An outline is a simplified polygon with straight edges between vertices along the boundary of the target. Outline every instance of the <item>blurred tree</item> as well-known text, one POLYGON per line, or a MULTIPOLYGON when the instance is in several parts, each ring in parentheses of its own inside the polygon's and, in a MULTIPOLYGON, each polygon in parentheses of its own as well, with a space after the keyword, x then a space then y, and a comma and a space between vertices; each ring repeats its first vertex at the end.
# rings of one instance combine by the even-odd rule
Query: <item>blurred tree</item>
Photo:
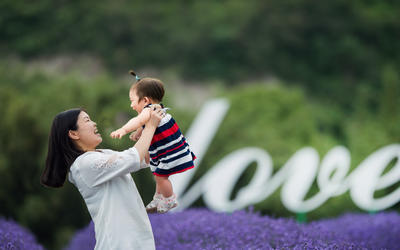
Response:
POLYGON ((7 0, 0 2, 0 51, 4 56, 17 55, 27 59, 57 54, 86 54, 96 56, 107 63, 107 67, 116 72, 126 71, 127 65, 138 65, 142 67, 169 68, 176 70, 186 78, 195 80, 220 79, 231 85, 247 79, 272 76, 281 78, 288 82, 304 86, 309 94, 318 96, 323 100, 334 100, 351 112, 353 107, 353 97, 365 83, 374 91, 379 91, 380 72, 386 64, 400 65, 400 20, 397 16, 400 9, 400 3, 396 1, 352 1, 338 0, 326 2, 316 1, 279 1, 275 0, 242 2, 233 0, 215 2, 210 0, 183 2, 179 0, 148 2, 143 0, 135 1, 57 1, 41 0, 34 3, 23 0, 14 1, 7 0))
POLYGON ((380 112, 385 129, 395 141, 400 141, 400 126, 399 128, 400 120, 400 83, 399 70, 395 70, 397 69, 391 65, 389 65, 384 68, 382 75, 382 90, 380 94, 380 112))

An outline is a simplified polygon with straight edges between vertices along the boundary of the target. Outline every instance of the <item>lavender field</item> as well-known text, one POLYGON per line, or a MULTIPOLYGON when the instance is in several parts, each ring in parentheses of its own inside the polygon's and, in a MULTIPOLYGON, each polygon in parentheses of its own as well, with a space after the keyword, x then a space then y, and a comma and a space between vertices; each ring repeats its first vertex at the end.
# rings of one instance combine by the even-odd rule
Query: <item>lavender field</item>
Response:
MULTIPOLYGON (((298 224, 295 220, 286 218, 272 218, 252 212, 240 211, 230 214, 213 212, 205 209, 190 209, 182 212, 159 215, 155 214, 150 216, 156 243, 157 249, 400 249, 400 215, 395 212, 387 212, 375 214, 346 214, 337 218, 321 220, 304 224, 298 224)), ((93 249, 95 243, 93 226, 91 222, 87 227, 76 233, 65 250, 80 250, 93 249)))
MULTIPOLYGON (((204 209, 190 209, 182 212, 159 215, 155 214, 150 215, 157 249, 400 249, 400 215, 395 212, 387 212, 375 214, 346 214, 334 219, 328 219, 311 222, 307 224, 298 224, 295 220, 286 218, 272 218, 252 212, 240 211, 231 214, 217 213, 204 209)), ((0 250, 7 249, 19 249, 40 250, 44 248, 37 243, 34 237, 29 231, 10 220, 0 219, 0 250)), ((87 227, 77 232, 64 250, 88 250, 94 248, 95 242, 93 223, 90 223, 87 227)))

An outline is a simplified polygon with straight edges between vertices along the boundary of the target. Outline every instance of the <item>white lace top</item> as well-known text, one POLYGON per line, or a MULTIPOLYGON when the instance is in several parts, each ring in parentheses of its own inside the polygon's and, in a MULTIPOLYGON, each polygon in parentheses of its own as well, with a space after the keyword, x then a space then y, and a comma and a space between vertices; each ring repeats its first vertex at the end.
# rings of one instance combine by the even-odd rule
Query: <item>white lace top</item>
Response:
POLYGON ((95 226, 96 244, 95 250, 112 249, 112 250, 123 249, 155 249, 155 245, 151 225, 146 212, 143 202, 132 178, 130 173, 137 171, 146 166, 144 162, 141 165, 139 155, 134 146, 124 151, 120 152, 105 149, 91 152, 87 152, 78 157, 70 168, 69 177, 69 181, 77 187, 83 198, 86 204, 95 226))

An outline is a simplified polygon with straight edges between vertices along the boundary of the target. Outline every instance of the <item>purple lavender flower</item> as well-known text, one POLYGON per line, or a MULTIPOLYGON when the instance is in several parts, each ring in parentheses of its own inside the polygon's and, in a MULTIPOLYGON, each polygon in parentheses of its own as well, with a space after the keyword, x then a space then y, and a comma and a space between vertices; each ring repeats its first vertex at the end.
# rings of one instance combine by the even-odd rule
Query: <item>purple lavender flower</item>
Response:
POLYGON ((85 250, 94 249, 96 240, 95 241, 94 223, 90 222, 88 226, 76 232, 73 238, 70 242, 69 245, 63 250, 85 250))
POLYGON ((35 250, 43 250, 43 247, 37 243, 35 237, 26 229, 22 227, 13 221, 0 218, 0 249, 18 249, 25 250, 23 249, 35 250))
MULTIPOLYGON (((315 221, 308 224, 299 224, 292 218, 272 218, 252 212, 238 211, 230 214, 213 212, 206 209, 190 209, 182 212, 162 214, 153 214, 149 216, 152 226, 157 249, 394 249, 398 248, 400 241, 400 215, 395 212, 389 212, 372 215, 368 214, 346 214, 338 218, 315 221)), ((78 232, 66 250, 93 249, 95 244, 93 224, 91 222, 88 227, 78 232)))

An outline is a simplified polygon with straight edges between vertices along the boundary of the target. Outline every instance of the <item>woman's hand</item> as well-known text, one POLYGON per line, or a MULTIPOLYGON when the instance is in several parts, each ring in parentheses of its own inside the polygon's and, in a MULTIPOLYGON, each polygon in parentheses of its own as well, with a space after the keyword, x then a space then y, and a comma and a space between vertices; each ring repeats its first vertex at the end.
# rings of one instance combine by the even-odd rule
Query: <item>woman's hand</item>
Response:
POLYGON ((162 110, 160 106, 159 107, 155 107, 155 108, 151 110, 150 117, 150 119, 146 122, 145 126, 150 126, 157 127, 162 118, 163 117, 165 116, 165 112, 162 110))
POLYGON ((139 154, 140 158, 140 163, 144 158, 145 160, 146 153, 147 153, 155 131, 157 127, 163 116, 165 116, 165 115, 164 111, 160 108, 155 108, 150 111, 150 118, 146 123, 141 135, 134 147, 136 148, 139 154))

